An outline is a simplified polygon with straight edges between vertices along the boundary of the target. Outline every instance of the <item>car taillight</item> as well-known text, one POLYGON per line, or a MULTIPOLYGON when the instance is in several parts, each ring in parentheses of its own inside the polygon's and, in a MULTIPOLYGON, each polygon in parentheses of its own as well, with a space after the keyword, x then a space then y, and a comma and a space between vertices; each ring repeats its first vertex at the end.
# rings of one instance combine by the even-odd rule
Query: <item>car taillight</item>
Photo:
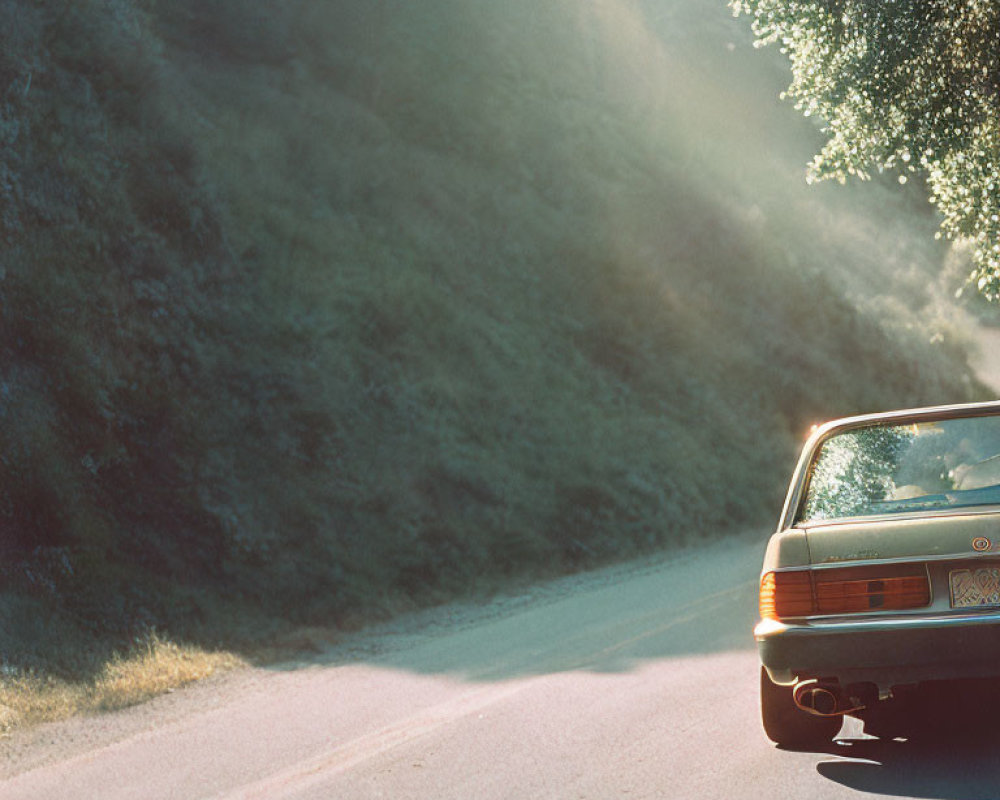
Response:
POLYGON ((864 569, 852 570, 836 570, 834 575, 829 576, 817 573, 814 578, 818 614, 849 613, 881 609, 896 610, 922 607, 930 604, 930 589, 927 574, 922 569, 918 573, 899 575, 859 574, 864 569))
POLYGON ((811 578, 809 571, 768 572, 761 581, 760 596, 760 614, 762 619, 775 619, 805 616, 815 613, 811 578))
POLYGON ((921 565, 883 565, 881 566, 835 568, 819 570, 800 570, 767 573, 761 581, 760 596, 760 613, 762 619, 778 619, 816 615, 832 615, 884 610, 899 610, 923 607, 930 604, 930 588, 927 573, 921 565))

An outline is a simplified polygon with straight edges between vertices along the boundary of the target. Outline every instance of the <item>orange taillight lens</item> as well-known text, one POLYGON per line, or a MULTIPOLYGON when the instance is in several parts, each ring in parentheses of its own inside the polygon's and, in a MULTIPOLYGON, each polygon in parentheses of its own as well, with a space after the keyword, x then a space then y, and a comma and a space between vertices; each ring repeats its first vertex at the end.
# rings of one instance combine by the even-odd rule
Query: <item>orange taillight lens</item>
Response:
POLYGON ((760 596, 760 614, 762 619, 775 619, 805 616, 815 613, 814 608, 811 577, 809 571, 802 570, 796 571, 767 573, 761 581, 760 596))
POLYGON ((927 606, 930 602, 930 587, 927 573, 922 565, 882 565, 870 567, 854 567, 766 573, 761 582, 760 593, 760 614, 762 619, 779 619, 817 615, 833 615, 885 610, 902 610, 927 606))

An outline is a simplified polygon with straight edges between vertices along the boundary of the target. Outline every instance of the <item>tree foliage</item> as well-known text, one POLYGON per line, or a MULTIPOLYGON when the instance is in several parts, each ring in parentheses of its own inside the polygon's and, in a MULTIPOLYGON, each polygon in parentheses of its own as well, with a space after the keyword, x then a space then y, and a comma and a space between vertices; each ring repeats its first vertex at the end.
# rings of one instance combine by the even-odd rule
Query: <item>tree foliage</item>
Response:
POLYGON ((871 170, 898 170, 901 184, 911 172, 925 175, 931 199, 942 213, 941 232, 949 238, 968 240, 973 246, 973 280, 984 295, 993 300, 1000 298, 1000 5, 994 0, 729 0, 734 12, 752 15, 757 46, 777 42, 792 61, 793 80, 786 93, 806 115, 824 119, 829 139, 809 167, 809 179, 868 177, 871 170))

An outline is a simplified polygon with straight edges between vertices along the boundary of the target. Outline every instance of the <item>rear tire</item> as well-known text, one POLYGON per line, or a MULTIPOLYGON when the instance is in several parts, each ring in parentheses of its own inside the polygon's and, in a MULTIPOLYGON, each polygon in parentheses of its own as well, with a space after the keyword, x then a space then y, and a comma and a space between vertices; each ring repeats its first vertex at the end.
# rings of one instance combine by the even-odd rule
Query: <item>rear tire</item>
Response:
POLYGON ((842 725, 842 716, 825 717, 810 714, 800 709, 795 705, 792 695, 792 688, 773 683, 765 668, 761 666, 760 689, 761 713, 764 730, 768 738, 776 744, 787 749, 809 749, 829 743, 839 732, 842 725))

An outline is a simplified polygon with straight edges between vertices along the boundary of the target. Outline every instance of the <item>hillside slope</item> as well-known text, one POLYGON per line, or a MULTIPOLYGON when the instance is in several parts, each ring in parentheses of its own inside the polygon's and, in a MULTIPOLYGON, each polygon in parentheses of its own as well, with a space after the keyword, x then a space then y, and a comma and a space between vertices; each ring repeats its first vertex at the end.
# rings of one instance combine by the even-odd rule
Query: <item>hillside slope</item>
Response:
POLYGON ((247 4, 228 0, 0 0, 7 43, 0 56, 0 233, 3 237, 0 510, 3 516, 0 618, 10 667, 76 675, 101 667, 106 650, 80 662, 80 649, 122 646, 144 631, 212 642, 242 634, 232 618, 340 624, 524 575, 550 574, 773 521, 797 441, 818 418, 885 407, 971 399, 979 393, 937 294, 944 250, 928 244, 935 223, 916 197, 881 186, 805 189, 801 179, 813 132, 776 103, 782 70, 753 51, 722 3, 554 2, 459 0, 247 4))

